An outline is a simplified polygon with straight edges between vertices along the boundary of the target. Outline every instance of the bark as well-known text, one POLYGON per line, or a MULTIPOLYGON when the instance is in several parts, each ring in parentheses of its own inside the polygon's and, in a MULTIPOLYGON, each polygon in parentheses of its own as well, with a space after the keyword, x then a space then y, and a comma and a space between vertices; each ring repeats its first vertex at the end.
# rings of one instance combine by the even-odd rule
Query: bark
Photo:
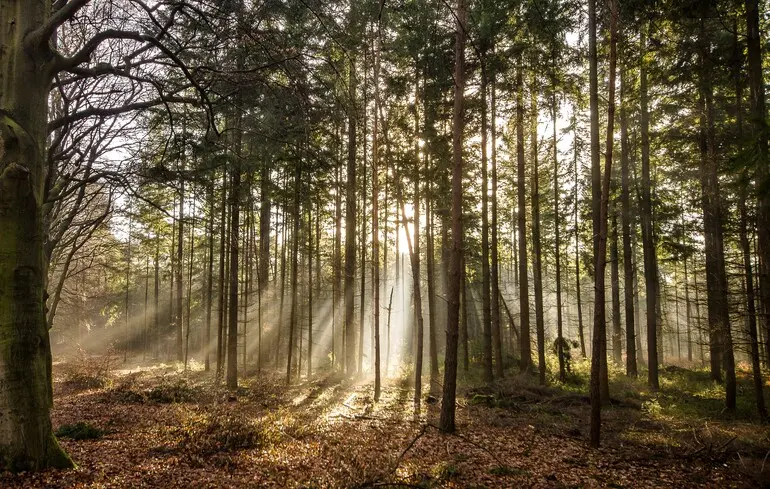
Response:
MULTIPOLYGON (((231 212, 230 210, 229 257, 229 291, 227 341, 227 366, 226 379, 228 388, 233 389, 237 388, 237 346, 238 324, 238 299, 239 240, 240 216, 240 192, 241 180, 240 161, 236 161, 232 167, 230 201, 231 212)), ((236 148, 240 148, 240 144, 236 144, 236 148)))
POLYGON ((490 256, 491 302, 491 316, 494 358, 495 362, 495 374, 498 378, 502 378, 504 374, 504 368, 502 354, 502 340, 500 316, 499 260, 498 245, 498 213, 497 190, 498 185, 497 166, 497 133, 496 129, 497 113, 497 107, 495 78, 493 73, 491 81, 491 151, 491 231, 490 256))
POLYGON ((407 241, 413 280, 413 297, 416 322, 415 326, 416 332, 415 359, 415 366, 414 395, 413 400, 415 412, 415 416, 419 415, 421 406, 423 353, 424 327, 422 308, 422 302, 420 278, 419 226, 419 205, 420 201, 419 188, 419 177, 416 175, 414 194, 414 244, 407 227, 408 223, 403 199, 399 196, 403 224, 407 241))
POLYGON ((634 287, 635 273, 633 261, 631 235, 632 223, 630 199, 630 161, 628 131, 627 96, 627 85, 630 85, 628 71, 624 65, 621 69, 620 106, 621 152, 621 203, 623 260, 624 280, 624 305, 626 333, 626 375, 632 377, 638 376, 636 353, 636 335, 634 305, 634 287))
POLYGON ((374 402, 379 401, 381 391, 380 350, 380 328, 379 324, 380 314, 380 262, 379 239, 379 139, 378 141, 380 100, 379 88, 381 23, 379 23, 377 35, 375 40, 374 81, 374 90, 375 104, 372 137, 372 256, 371 264, 372 268, 372 326, 374 342, 374 371, 375 375, 374 388, 374 402))
POLYGON ((586 350, 583 318, 580 275, 580 247, 578 214, 579 188, 579 176, 578 157, 577 134, 577 124, 574 115, 572 123, 574 130, 573 157, 574 177, 575 175, 574 190, 575 194, 573 203, 574 231, 575 249, 574 253, 575 259, 575 283, 577 314, 578 332, 581 353, 582 358, 586 358, 587 354, 586 350))
POLYGON ((463 166, 463 153, 464 112, 465 66, 466 22, 467 17, 466 0, 457 0, 456 17, 456 30, 454 78, 455 82, 452 127, 452 140, 453 160, 451 193, 452 199, 451 211, 452 233, 452 245, 448 252, 448 268, 447 299, 448 303, 444 381, 444 386, 439 426, 444 432, 455 432, 455 408, 457 361, 457 345, 459 324, 460 288, 462 278, 463 254, 463 230, 462 213, 463 193, 462 188, 463 166))
MULTIPOLYGON (((754 285, 754 275, 749 238, 749 224, 747 204, 749 192, 749 175, 745 168, 742 174, 738 205, 739 211, 739 237, 744 267, 747 308, 746 326, 750 344, 750 354, 752 366, 752 375, 757 411, 763 422, 768 416, 764 399, 762 373, 760 363, 760 352, 757 325, 756 299, 754 285)), ((741 145, 740 150, 743 151, 743 84, 741 74, 741 67, 743 66, 742 47, 738 40, 738 27, 736 21, 734 28, 735 71, 734 73, 736 93, 736 108, 738 132, 738 140, 741 145)), ((691 357, 691 350, 688 345, 688 351, 691 357)), ((687 269, 685 261, 685 274, 687 269)), ((689 299, 688 301, 688 314, 689 312, 689 299)))
MULTIPOLYGON (((556 95, 556 82, 554 77, 552 85, 552 112, 551 117, 553 126, 552 143, 553 158, 554 212, 554 243, 555 265, 556 293, 557 327, 556 352, 559 365, 559 381, 565 382, 565 363, 564 350, 565 342, 563 335, 562 296, 561 271, 560 206, 559 167, 557 139, 557 113, 558 109, 556 95)), ((556 61, 554 55, 554 71, 556 68, 556 61)))
POLYGON ((750 109, 756 158, 757 206, 757 242, 759 261, 758 271, 761 311, 760 317, 765 335, 767 360, 770 365, 770 153, 768 145, 770 130, 768 126, 763 73, 763 64, 759 22, 759 0, 745 0, 745 8, 750 98, 750 109))
POLYGON ((649 133, 649 119, 647 85, 647 69, 644 59, 644 54, 647 48, 647 34, 648 26, 643 26, 641 34, 642 56, 640 71, 640 91, 642 166, 640 214, 642 230, 643 251, 645 274, 647 343, 648 353, 648 384, 654 390, 659 389, 657 337, 657 324, 658 320, 657 309, 657 260, 653 233, 651 191, 649 133))
POLYGON ((620 300, 619 275, 618 223, 617 222, 617 208, 616 201, 613 201, 612 224, 612 233, 610 247, 611 283, 612 307, 612 338, 613 360, 617 366, 622 366, 622 334, 621 323, 620 300))
POLYGON ((300 224, 302 219, 300 206, 301 190, 301 178, 302 172, 301 165, 301 161, 295 161, 293 216, 292 245, 291 252, 291 296, 287 359, 286 380, 287 385, 291 383, 293 366, 294 338, 298 322, 298 278, 299 274, 298 270, 300 263, 299 256, 300 224))
POLYGON ((345 231, 345 258, 344 299, 345 315, 344 326, 345 330, 344 353, 346 374, 351 377, 355 372, 356 366, 356 327, 354 319, 355 292, 354 287, 356 264, 356 132, 355 100, 356 88, 355 62, 351 59, 349 69, 349 79, 348 138, 348 149, 346 195, 345 204, 346 208, 345 231))
MULTIPOLYGON (((183 277, 184 261, 183 257, 184 249, 184 213, 185 183, 183 179, 180 182, 179 205, 178 218, 176 230, 177 232, 176 247, 176 260, 177 266, 175 270, 175 283, 176 287, 174 315, 175 349, 177 361, 183 361, 183 306, 184 302, 183 291, 183 277)), ((182 163, 182 171, 184 168, 184 163, 182 163)))
POLYGON ((481 195, 482 211, 481 257, 482 279, 482 319, 483 341, 483 379, 488 382, 493 381, 493 361, 490 284, 489 247, 488 190, 489 185, 488 178, 487 136, 488 130, 487 95, 488 82, 485 53, 481 53, 481 84, 480 88, 481 94, 481 184, 482 188, 481 195))
MULTIPOLYGON (((314 305, 313 272, 313 225, 312 202, 308 202, 308 332, 307 355, 307 375, 308 379, 312 377, 313 347, 313 309, 314 305)), ((320 275, 317 275, 316 280, 320 281, 320 275)), ((316 215, 316 222, 318 219, 318 215, 316 215)))
POLYGON ((208 188, 207 197, 209 201, 209 211, 207 231, 207 267, 204 299, 205 303, 205 332, 203 345, 204 349, 204 367, 205 371, 210 371, 210 350, 211 324, 213 304, 213 288, 214 242, 214 228, 213 228, 215 208, 214 189, 214 179, 212 178, 208 188))
POLYGON ((535 295, 535 310, 539 381, 540 385, 545 385, 546 366, 545 357, 545 333, 542 276, 542 250, 540 226, 539 164, 538 159, 538 136, 537 132, 538 118, 537 93, 537 77, 533 74, 530 92, 531 97, 530 112, 531 121, 530 132, 530 146, 532 171, 531 182, 532 237, 533 265, 533 283, 535 295))
POLYGON ((60 447, 53 435, 49 412, 52 403, 50 339, 45 314, 44 292, 46 288, 47 267, 44 257, 43 189, 45 180, 47 107, 48 93, 53 75, 48 64, 48 39, 34 44, 28 35, 48 21, 50 2, 38 1, 0 0, 0 17, 6 27, 0 30, 0 230, 0 368, 0 469, 17 471, 73 467, 73 463, 60 447))
POLYGON ((520 356, 519 367, 522 372, 527 372, 532 368, 530 334, 529 287, 527 269, 528 265, 526 242, 526 191, 524 145, 524 130, 523 71, 521 55, 517 57, 516 78, 516 127, 517 149, 517 184, 518 204, 517 217, 519 244, 518 248, 519 254, 519 285, 520 319, 520 356))
MULTIPOLYGON (((700 25, 699 38, 699 59, 701 66, 699 85, 700 117, 700 138, 701 154, 700 171, 706 260, 707 302, 710 340, 717 350, 725 370, 726 408, 731 411, 736 405, 736 382, 729 314, 728 291, 724 252, 723 209, 720 195, 713 101, 713 89, 711 82, 710 42, 705 21, 708 6, 704 4, 700 25)), ((716 359, 712 359, 712 376, 718 373, 720 366, 716 359)))
POLYGON ((598 129, 598 110, 595 0, 589 0, 589 35, 591 131, 591 149, 593 186, 593 222, 595 233, 594 280, 595 286, 594 303, 591 372, 590 387, 591 412, 590 445, 597 449, 600 443, 601 406, 609 400, 606 377, 606 345, 605 276, 609 198, 612 169, 615 99, 616 50, 617 38, 617 7, 614 0, 610 0, 610 42, 607 133, 604 175, 602 180, 599 158, 598 129), (602 186, 596 189, 597 177, 602 186))

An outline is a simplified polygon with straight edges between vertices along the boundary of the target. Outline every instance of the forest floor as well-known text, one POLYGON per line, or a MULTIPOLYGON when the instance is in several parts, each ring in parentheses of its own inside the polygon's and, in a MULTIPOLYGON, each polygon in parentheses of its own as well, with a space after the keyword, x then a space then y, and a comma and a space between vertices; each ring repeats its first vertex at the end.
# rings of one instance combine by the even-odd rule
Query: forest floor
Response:
POLYGON ((55 365, 53 424, 62 444, 78 466, 75 470, 0 475, 0 488, 223 487, 552 487, 557 488, 620 487, 770 487, 770 435, 766 425, 760 425, 751 411, 751 388, 746 377, 741 378, 739 407, 736 413, 723 413, 720 388, 710 383, 706 372, 675 367, 662 369, 661 392, 649 393, 643 381, 612 375, 612 404, 603 410, 603 448, 593 451, 587 444, 589 410, 586 377, 573 373, 566 383, 541 388, 534 378, 513 375, 487 386, 465 377, 458 392, 457 433, 450 435, 438 430, 438 401, 425 392, 422 412, 416 417, 407 375, 387 381, 379 403, 372 402, 372 381, 354 383, 331 373, 287 387, 283 376, 249 376, 234 393, 213 385, 211 374, 200 371, 181 372, 172 365, 111 372, 107 378, 87 374, 92 365, 55 365))

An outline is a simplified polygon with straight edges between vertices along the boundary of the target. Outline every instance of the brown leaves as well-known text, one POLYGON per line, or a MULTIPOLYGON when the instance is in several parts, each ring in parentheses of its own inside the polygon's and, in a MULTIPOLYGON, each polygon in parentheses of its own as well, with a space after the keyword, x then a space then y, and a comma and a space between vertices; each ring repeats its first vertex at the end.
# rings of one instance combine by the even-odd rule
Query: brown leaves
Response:
MULTIPOLYGON (((372 403, 370 384, 353 386, 338 378, 324 378, 287 388, 280 380, 252 379, 233 397, 201 374, 153 376, 147 373, 114 378, 111 388, 84 390, 57 387, 53 426, 84 422, 105 432, 102 438, 91 440, 60 440, 80 468, 70 471, 50 471, 38 474, 0 474, 0 487, 102 488, 139 487, 489 487, 743 487, 752 482, 735 470, 735 459, 717 464, 696 457, 686 461, 674 448, 616 436, 609 439, 610 446, 598 451, 586 449, 581 422, 587 418, 584 402, 562 402, 555 393, 529 392, 509 385, 481 403, 463 402, 457 411, 458 434, 445 434, 435 428, 439 405, 423 404, 421 417, 414 421, 409 386, 394 383, 385 387, 380 403, 372 403)), ((628 428, 629 407, 610 408, 608 433, 628 428)), ((636 430, 646 425, 638 421, 636 430)))

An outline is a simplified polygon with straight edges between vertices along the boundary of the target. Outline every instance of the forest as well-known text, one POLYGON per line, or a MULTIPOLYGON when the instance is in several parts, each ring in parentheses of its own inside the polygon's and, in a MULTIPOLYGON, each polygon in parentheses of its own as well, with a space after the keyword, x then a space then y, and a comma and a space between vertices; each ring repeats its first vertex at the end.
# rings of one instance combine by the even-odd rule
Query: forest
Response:
POLYGON ((531 487, 770 487, 770 123, 766 100, 770 87, 770 1, 753 0, 0 0, 0 488, 346 487, 531 487))

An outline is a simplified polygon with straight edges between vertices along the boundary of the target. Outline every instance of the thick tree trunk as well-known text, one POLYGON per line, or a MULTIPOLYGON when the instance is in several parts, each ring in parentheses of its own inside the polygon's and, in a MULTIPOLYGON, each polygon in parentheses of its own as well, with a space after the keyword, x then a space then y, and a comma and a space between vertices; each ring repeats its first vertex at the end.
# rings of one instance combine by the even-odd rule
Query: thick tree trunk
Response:
POLYGON ((452 128, 453 141, 452 198, 452 245, 448 252, 448 277, 447 290, 448 312, 444 380, 444 386, 439 426, 444 432, 455 432, 455 408, 457 361, 457 346, 459 323, 460 287, 462 278, 463 254, 463 230, 462 213, 463 193, 462 188, 463 166, 463 153, 464 111, 465 67, 466 21, 467 17, 466 0, 457 0, 456 17, 456 32, 454 77, 455 83, 452 128))
POLYGON ((43 193, 45 177, 48 93, 52 77, 47 64, 48 38, 38 44, 31 44, 30 32, 40 28, 48 20, 50 1, 0 0, 0 16, 4 26, 0 31, 0 364, 0 470, 39 470, 47 467, 68 468, 74 464, 59 446, 53 434, 49 415, 52 402, 51 354, 44 299, 47 277, 47 265, 44 259, 43 193))

